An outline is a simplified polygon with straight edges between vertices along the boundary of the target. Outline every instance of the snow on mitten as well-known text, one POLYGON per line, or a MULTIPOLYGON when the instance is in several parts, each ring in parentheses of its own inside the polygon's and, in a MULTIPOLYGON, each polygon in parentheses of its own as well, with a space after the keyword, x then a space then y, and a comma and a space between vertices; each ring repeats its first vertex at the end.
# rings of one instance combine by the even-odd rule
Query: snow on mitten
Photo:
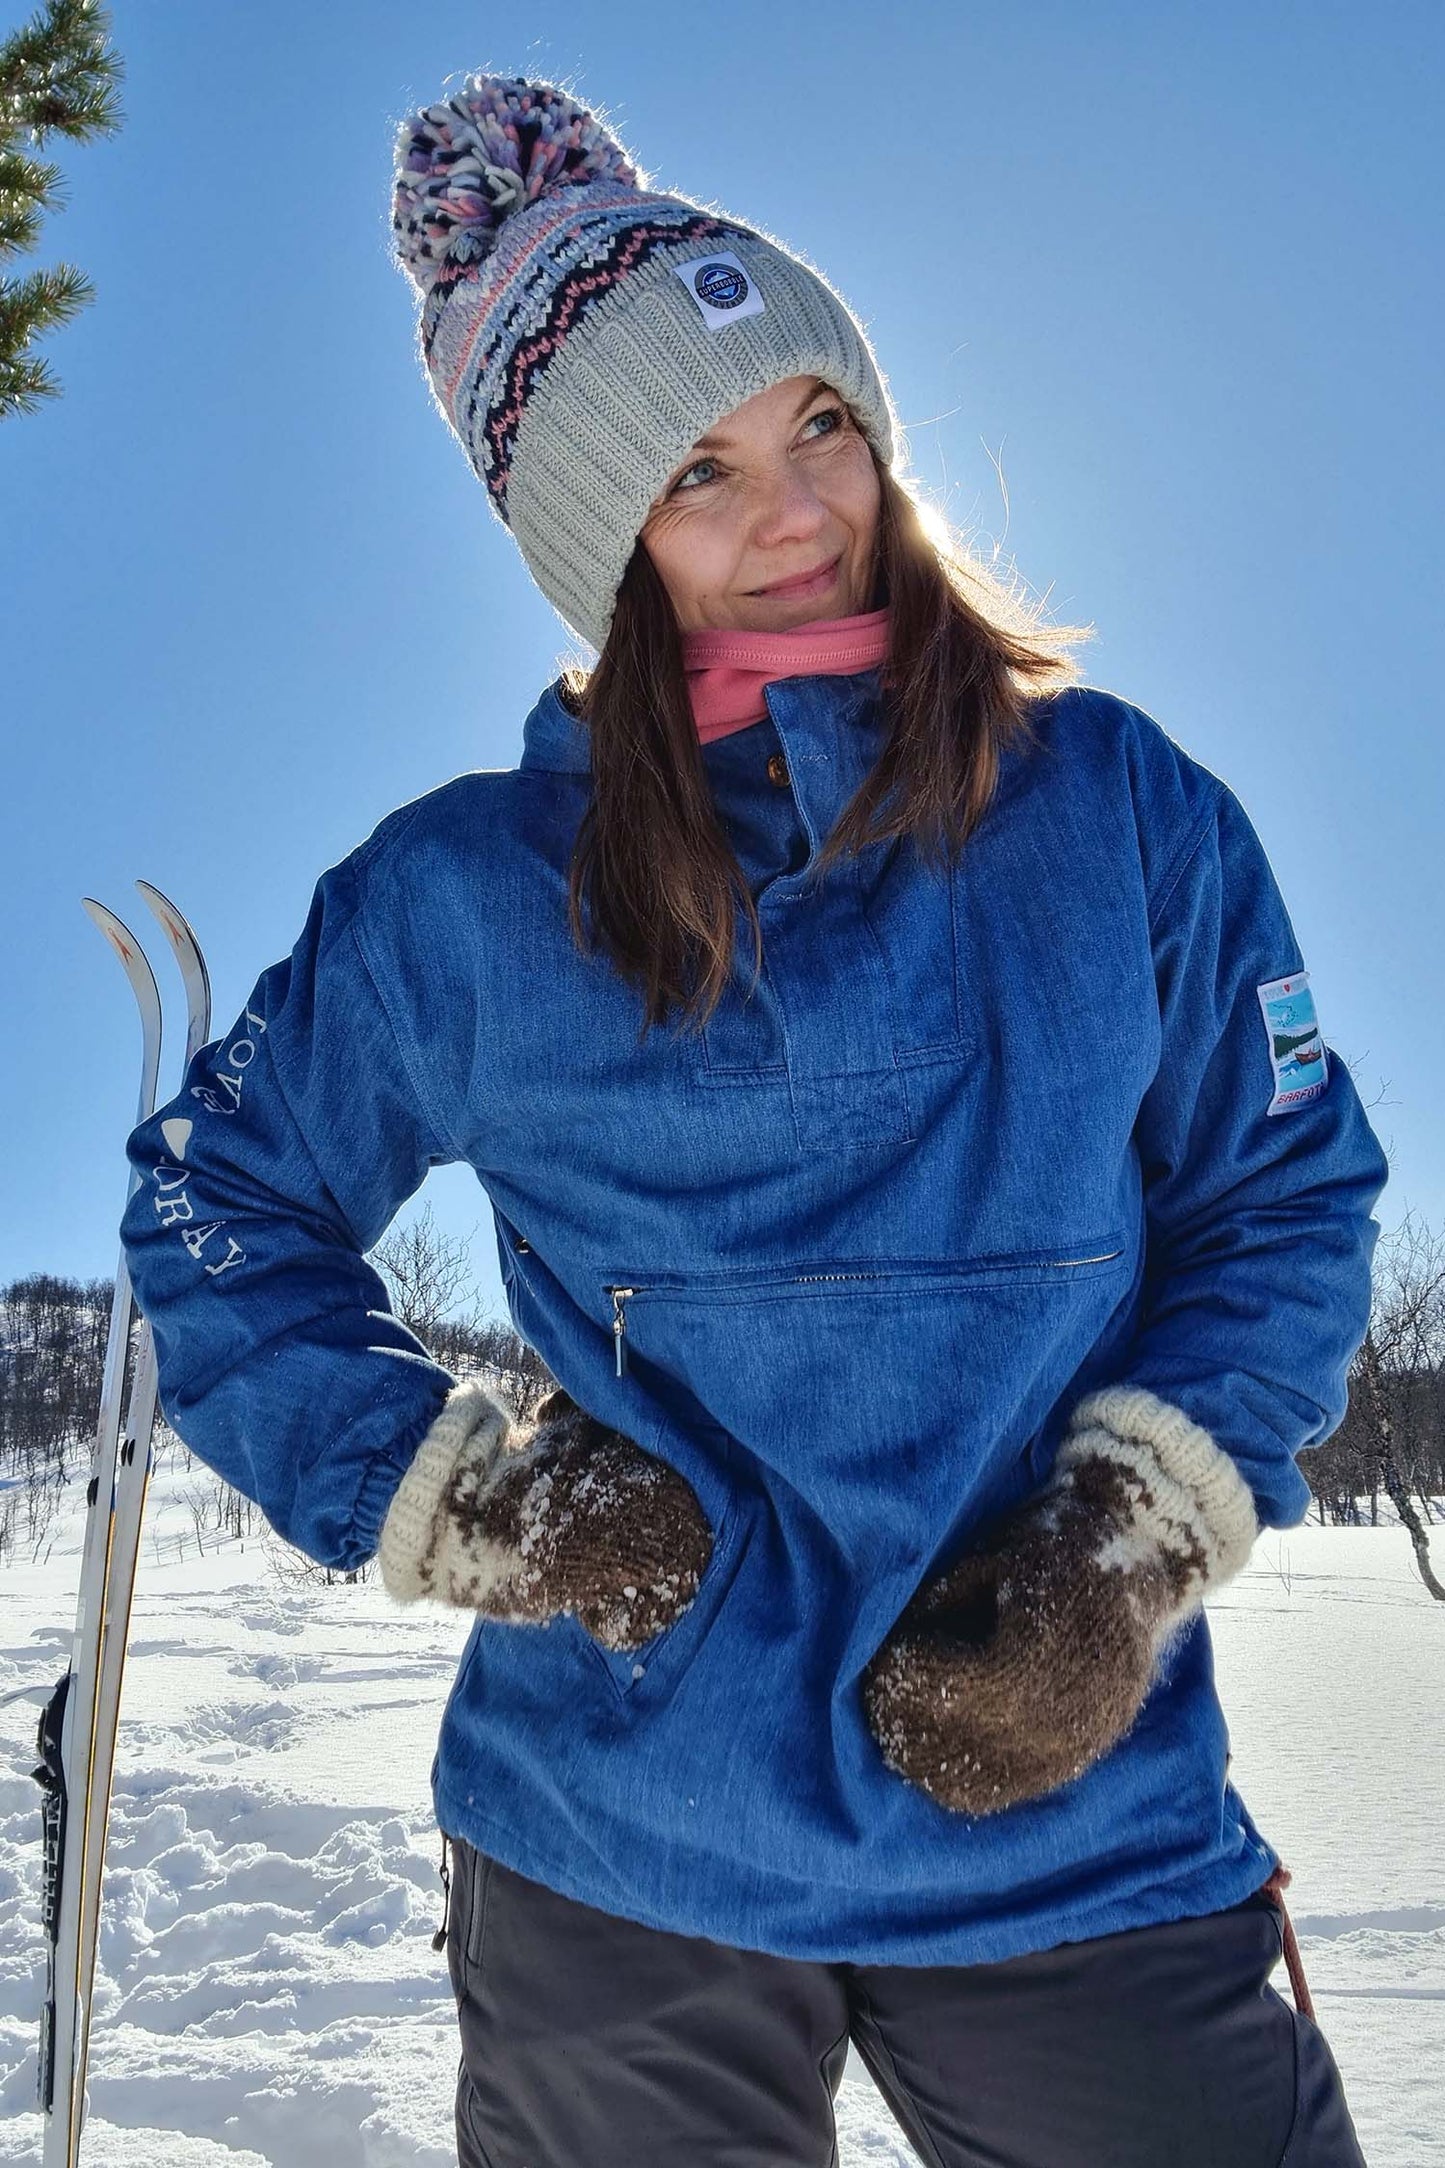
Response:
POLYGON ((981 1816, 1045 1794, 1081 1774, 1125 1734, 1146 1698, 1161 1648, 1173 1630, 1246 1563, 1257 1529, 1251 1493, 1231 1459, 1182 1411, 1140 1387, 1112 1386, 1087 1395, 1074 1410, 1048 1488, 997 1524, 980 1545, 917 1595, 869 1667, 864 1686, 866 1711, 887 1763, 946 1807, 981 1816))
POLYGON ((388 1511, 378 1549, 383 1581, 393 1597, 404 1602, 428 1596, 510 1623, 542 1625, 562 1613, 573 1613, 598 1642, 612 1649, 636 1648, 675 1622, 690 1605, 711 1551, 711 1531, 690 1485, 675 1471, 582 1411, 560 1387, 545 1396, 531 1425, 522 1428, 480 1381, 470 1380, 455 1387, 423 1442, 388 1511))

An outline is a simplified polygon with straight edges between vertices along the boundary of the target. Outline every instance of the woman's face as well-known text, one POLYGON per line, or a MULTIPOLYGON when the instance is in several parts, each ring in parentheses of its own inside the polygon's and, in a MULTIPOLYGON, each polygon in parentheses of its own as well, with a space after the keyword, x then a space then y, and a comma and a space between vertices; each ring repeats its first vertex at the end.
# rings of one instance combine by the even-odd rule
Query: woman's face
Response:
POLYGON ((869 445, 840 396, 817 379, 797 375, 747 400, 699 439, 651 508, 640 537, 669 594, 681 629, 785 630, 811 621, 855 615, 870 608, 881 488, 869 445))

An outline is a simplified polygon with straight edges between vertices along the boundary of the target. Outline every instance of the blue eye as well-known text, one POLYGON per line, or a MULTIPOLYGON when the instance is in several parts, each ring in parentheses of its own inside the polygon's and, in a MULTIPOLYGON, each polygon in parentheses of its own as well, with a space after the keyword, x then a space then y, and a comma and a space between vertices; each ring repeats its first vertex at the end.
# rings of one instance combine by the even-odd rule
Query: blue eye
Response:
MULTIPOLYGON (((718 462, 709 456, 696 461, 679 475, 666 492, 668 497, 705 486, 717 476, 718 462)), ((828 425, 816 434, 829 437, 842 431, 847 425, 848 416, 842 407, 835 405, 822 408, 808 417, 802 426, 802 433, 805 438, 818 422, 828 425)))

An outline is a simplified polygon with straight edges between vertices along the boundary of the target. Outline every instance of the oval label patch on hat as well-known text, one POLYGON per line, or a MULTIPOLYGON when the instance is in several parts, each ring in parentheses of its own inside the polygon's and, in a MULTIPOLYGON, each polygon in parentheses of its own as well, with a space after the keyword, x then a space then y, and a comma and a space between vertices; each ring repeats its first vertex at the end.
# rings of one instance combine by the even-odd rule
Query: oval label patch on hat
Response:
POLYGON ((1265 1113, 1275 1115, 1315 1099, 1324 1090, 1328 1074, 1327 1054, 1318 1027, 1314 999, 1305 971, 1256 986, 1269 1043, 1275 1090, 1265 1113))
POLYGON ((756 283, 735 254, 724 251, 672 266, 687 288, 709 329, 719 329, 725 324, 765 312, 765 301, 756 283))

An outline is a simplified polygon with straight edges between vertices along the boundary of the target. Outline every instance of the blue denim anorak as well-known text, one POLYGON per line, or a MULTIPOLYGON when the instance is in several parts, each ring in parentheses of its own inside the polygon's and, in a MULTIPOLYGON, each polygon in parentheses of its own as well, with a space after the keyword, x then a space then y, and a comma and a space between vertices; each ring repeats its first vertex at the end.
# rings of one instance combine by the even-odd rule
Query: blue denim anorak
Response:
POLYGON ((1340 1422, 1348 1363, 1365 1330, 1383 1159, 1346 1067, 1328 1051, 1293 1098, 1259 991, 1305 967, 1266 855, 1236 797, 1134 705, 1079 686, 1034 704, 1035 745, 1008 753, 992 808, 952 870, 893 838, 815 878, 812 861, 883 743, 878 673, 773 683, 765 719, 703 748, 716 800, 761 913, 765 966, 756 987, 740 920, 737 978, 702 1035, 640 1030, 641 997, 569 933, 566 872, 590 785, 588 734, 551 687, 528 716, 519 767, 464 775, 395 812, 320 882, 294 953, 264 973, 232 1030, 196 1055, 182 1091, 129 1139, 140 1182, 122 1226, 129 1270, 158 1347, 162 1405, 175 1430, 315 1559, 350 1568, 372 1556, 390 1499, 453 1380, 396 1320, 365 1255, 434 1164, 469 1162, 491 1201, 513 1322, 578 1402, 687 1475, 716 1531, 700 1594, 676 1625, 634 1655, 607 1653, 570 1617, 543 1628, 476 1625, 448 1703, 433 1778, 441 1827, 563 1894, 649 1924, 800 1958, 911 1963, 979 1962, 1233 1904, 1276 1864, 1232 1785, 1204 1617, 1177 1634, 1129 1736, 1081 1777, 1040 1800, 979 1820, 941 1808, 885 1765, 865 1723, 859 1678, 913 1594, 993 1518, 1044 1484, 1071 1408, 1091 1386, 1126 1381, 1181 1407, 1237 1464, 1268 1527, 1300 1521, 1309 1495, 1293 1457, 1340 1422))

